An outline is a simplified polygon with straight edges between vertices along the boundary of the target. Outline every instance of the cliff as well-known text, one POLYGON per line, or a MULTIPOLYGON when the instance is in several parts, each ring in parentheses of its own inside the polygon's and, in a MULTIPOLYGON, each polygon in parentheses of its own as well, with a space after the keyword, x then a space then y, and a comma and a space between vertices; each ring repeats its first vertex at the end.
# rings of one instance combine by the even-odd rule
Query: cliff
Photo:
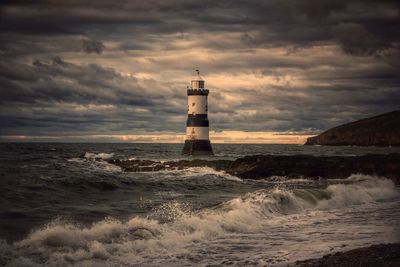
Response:
POLYGON ((373 117, 353 122, 332 128, 320 134, 320 135, 308 138, 305 145, 345 145, 368 146, 400 146, 400 110, 399 110, 373 117))

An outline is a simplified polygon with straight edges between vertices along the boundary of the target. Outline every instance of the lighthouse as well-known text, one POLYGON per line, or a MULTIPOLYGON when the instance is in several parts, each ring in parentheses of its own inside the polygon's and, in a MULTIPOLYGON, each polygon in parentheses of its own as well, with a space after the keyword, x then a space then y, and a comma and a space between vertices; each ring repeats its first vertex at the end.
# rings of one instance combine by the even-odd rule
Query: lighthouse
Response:
POLYGON ((186 126, 186 138, 182 153, 185 155, 213 155, 213 152, 209 138, 208 102, 207 99, 208 98, 209 90, 205 88, 205 82, 200 76, 199 70, 196 70, 197 73, 197 77, 191 81, 191 85, 187 88, 188 102, 188 116, 186 126))

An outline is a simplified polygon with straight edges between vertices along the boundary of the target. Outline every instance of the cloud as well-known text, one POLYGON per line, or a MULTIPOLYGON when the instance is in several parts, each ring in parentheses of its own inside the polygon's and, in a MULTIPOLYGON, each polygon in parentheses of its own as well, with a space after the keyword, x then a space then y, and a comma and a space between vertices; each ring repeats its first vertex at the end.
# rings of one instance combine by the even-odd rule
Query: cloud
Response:
POLYGON ((210 90, 209 103, 211 129, 220 132, 299 132, 320 131, 339 124, 399 108, 400 98, 400 36, 395 34, 400 26, 399 4, 394 1, 281 1, 211 1, 166 0, 162 1, 98 1, 94 4, 75 1, 43 1, 32 2, 10 1, 2 5, 0 29, 0 75, 1 135, 18 136, 105 135, 181 134, 185 127, 186 98, 185 91, 194 69, 200 68, 210 90))
POLYGON ((105 48, 104 44, 100 41, 94 40, 82 40, 82 43, 84 52, 89 53, 94 53, 101 54, 105 48))
POLYGON ((338 40, 344 52, 350 54, 358 56, 366 56, 375 55, 384 50, 391 48, 391 44, 379 39, 379 38, 366 30, 362 25, 353 23, 342 23, 334 27, 333 31, 335 36, 338 40))
MULTIPOLYGON (((0 119, 2 126, 1 134, 23 131, 28 128, 32 132, 39 134, 63 132, 68 131, 101 131, 108 130, 121 131, 128 130, 133 131, 147 129, 156 130, 161 128, 167 130, 171 128, 163 126, 164 122, 173 118, 177 112, 174 110, 170 111, 166 108, 169 104, 166 94, 153 84, 153 90, 145 90, 136 78, 122 75, 111 68, 105 68, 95 64, 85 64, 79 65, 64 61, 58 57, 47 60, 36 60, 31 64, 22 64, 18 65, 4 64, 0 72, 0 77, 5 77, 0 82, 2 113, 0 119), (148 112, 149 108, 154 113, 155 117, 148 112), (151 120, 153 121, 152 125, 148 125, 151 120)), ((179 114, 184 114, 184 104, 179 114)))

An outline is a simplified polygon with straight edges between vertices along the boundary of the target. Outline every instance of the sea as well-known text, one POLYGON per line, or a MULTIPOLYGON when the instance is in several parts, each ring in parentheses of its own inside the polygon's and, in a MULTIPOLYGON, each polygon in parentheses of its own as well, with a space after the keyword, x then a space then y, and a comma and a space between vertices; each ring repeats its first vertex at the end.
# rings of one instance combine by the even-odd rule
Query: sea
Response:
MULTIPOLYGON (((118 167, 107 162, 111 159, 148 159, 166 161, 193 158, 181 155, 182 144, 90 143, 0 143, 0 266, 286 266, 298 261, 374 244, 400 242, 400 190, 390 179, 354 173, 346 179, 312 180, 306 178, 290 179, 283 177, 267 177, 257 180, 243 179, 207 167, 151 172, 124 172, 118 167)), ((247 155, 278 155, 351 156, 374 154, 400 153, 400 148, 312 146, 290 145, 213 144, 215 156, 205 157, 209 160, 226 159, 234 160, 247 155)))

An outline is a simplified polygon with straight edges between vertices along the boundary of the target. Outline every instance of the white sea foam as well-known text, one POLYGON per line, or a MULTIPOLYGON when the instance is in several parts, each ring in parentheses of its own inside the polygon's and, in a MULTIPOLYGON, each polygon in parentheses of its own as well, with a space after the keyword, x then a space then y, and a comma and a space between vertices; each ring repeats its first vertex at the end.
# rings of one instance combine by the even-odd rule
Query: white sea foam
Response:
POLYGON ((109 159, 113 157, 114 153, 93 153, 87 152, 84 154, 84 158, 89 159, 100 159, 104 160, 109 159))
POLYGON ((102 170, 108 172, 121 172, 121 168, 118 166, 114 164, 109 163, 105 161, 99 161, 91 160, 89 161, 85 159, 79 158, 70 158, 72 159, 67 159, 68 162, 81 164, 91 169, 102 170))
POLYGON ((355 174, 344 180, 346 182, 351 182, 348 184, 339 184, 329 185, 325 191, 332 195, 331 199, 322 201, 319 205, 321 207, 339 207, 376 201, 393 198, 399 195, 392 180, 381 177, 373 177, 361 174, 355 174))
MULTIPOLYGON (((294 178, 296 179, 289 178, 285 176, 272 176, 265 179, 259 179, 255 180, 251 179, 246 180, 253 183, 259 183, 278 184, 295 184, 312 183, 316 182, 316 180, 303 178, 294 178)), ((340 180, 343 181, 343 180, 344 179, 340 180)))
MULTIPOLYGON (((354 225, 348 224, 352 229, 341 228, 339 219, 346 216, 353 220, 352 216, 346 215, 359 205, 365 209, 370 208, 369 204, 399 196, 398 192, 391 180, 361 175, 353 175, 346 180, 346 184, 329 185, 326 189, 306 189, 288 190, 284 188, 263 189, 238 197, 212 208, 195 211, 183 203, 171 202, 161 206, 147 218, 135 217, 126 222, 109 218, 87 227, 80 226, 69 223, 55 222, 33 232, 25 239, 12 245, 3 243, 4 252, 0 252, 0 259, 11 258, 10 266, 30 266, 35 264, 58 265, 69 265, 73 264, 93 266, 100 265, 110 266, 121 265, 179 265, 198 264, 207 255, 208 263, 222 263, 219 252, 229 258, 229 264, 244 264, 246 259, 249 265, 265 262, 274 264, 280 261, 290 261, 301 252, 307 257, 311 255, 302 247, 295 247, 299 243, 309 243, 314 249, 323 251, 330 249, 325 243, 329 235, 324 236, 322 231, 345 231, 343 240, 350 240, 354 236, 348 236, 348 231, 356 231, 366 232, 371 236, 377 235, 381 229, 368 232, 361 223, 356 230, 354 225), (246 254, 249 249, 260 247, 259 254, 246 254), (330 228, 329 220, 337 220, 334 228, 330 228), (321 223, 326 224, 322 229, 316 230, 321 223), (235 254, 230 257, 225 249, 235 254), (326 210, 335 210, 335 212, 326 212, 326 210), (217 254, 213 259, 211 253, 217 254), (238 260, 238 254, 243 258, 238 260)), ((340 242, 333 239, 332 244, 340 242)))
POLYGON ((244 181, 240 178, 229 174, 223 171, 216 171, 215 169, 208 167, 192 167, 181 170, 162 170, 154 172, 142 172, 141 174, 148 176, 148 180, 160 180, 155 174, 163 174, 163 181, 172 180, 180 180, 191 179, 208 175, 214 179, 224 179, 237 182, 241 182, 244 181))
POLYGON ((182 170, 171 170, 163 171, 161 172, 172 173, 179 173, 180 177, 183 178, 181 177, 191 178, 197 176, 212 175, 216 177, 221 178, 228 180, 240 182, 242 182, 242 179, 236 176, 231 175, 227 173, 224 171, 218 171, 210 167, 192 167, 182 170))
POLYGON ((94 169, 100 169, 109 172, 120 172, 121 168, 114 164, 109 163, 104 160, 112 158, 114 154, 112 153, 94 153, 86 152, 83 157, 84 158, 71 158, 67 159, 68 162, 81 164, 94 169))
POLYGON ((101 161, 103 162, 96 162, 95 165, 97 168, 101 168, 101 169, 106 171, 109 172, 121 172, 121 168, 118 166, 107 162, 101 161))

